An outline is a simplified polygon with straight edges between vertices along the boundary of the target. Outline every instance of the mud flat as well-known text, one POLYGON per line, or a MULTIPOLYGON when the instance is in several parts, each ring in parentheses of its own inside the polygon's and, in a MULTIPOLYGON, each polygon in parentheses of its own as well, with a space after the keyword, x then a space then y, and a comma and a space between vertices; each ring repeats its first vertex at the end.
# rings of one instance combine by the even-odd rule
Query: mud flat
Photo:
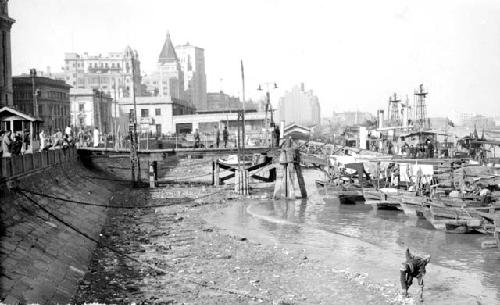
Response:
POLYGON ((292 251, 255 242, 242 235, 234 235, 207 224, 202 216, 228 205, 239 199, 226 190, 213 188, 171 186, 167 189, 151 190, 128 190, 113 198, 112 204, 143 201, 140 206, 154 205, 158 207, 133 211, 113 210, 104 227, 99 246, 93 254, 89 270, 81 282, 73 302, 125 303, 140 302, 147 304, 369 304, 381 304, 394 303, 380 292, 349 278, 346 274, 322 269, 302 251, 292 251))
MULTIPOLYGON (((322 268, 302 250, 288 250, 277 246, 260 243, 242 233, 235 234, 205 221, 205 217, 244 200, 227 189, 183 183, 187 181, 206 182, 212 179, 205 174, 211 170, 211 163, 200 160, 181 160, 164 177, 177 179, 179 183, 156 189, 126 189, 115 195, 110 203, 115 206, 136 204, 140 208, 133 210, 113 209, 109 214, 97 247, 92 256, 88 271, 80 282, 78 290, 72 301, 76 303, 91 302, 111 304, 129 303, 156 304, 395 304, 401 303, 377 288, 363 284, 361 274, 349 274, 322 268)), ((106 168, 106 161, 100 160, 100 167, 106 168)))

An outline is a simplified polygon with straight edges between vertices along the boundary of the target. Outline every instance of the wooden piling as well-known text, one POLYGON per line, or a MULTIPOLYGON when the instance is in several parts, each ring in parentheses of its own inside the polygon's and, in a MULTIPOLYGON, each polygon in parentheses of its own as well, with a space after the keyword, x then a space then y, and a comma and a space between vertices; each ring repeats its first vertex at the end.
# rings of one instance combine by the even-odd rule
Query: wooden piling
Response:
POLYGON ((219 186, 220 184, 220 166, 218 160, 216 160, 214 164, 215 164, 215 169, 214 184, 215 186, 219 186))
POLYGON ((307 198, 307 194, 305 186, 305 183, 300 166, 300 154, 297 148, 291 148, 291 140, 288 138, 284 148, 281 150, 279 160, 280 165, 273 195, 273 199, 280 199, 283 192, 286 199, 295 199, 295 176, 297 176, 297 180, 302 198, 307 198))
POLYGON ((149 184, 150 188, 155 188, 157 183, 157 162, 155 161, 148 161, 149 175, 149 184))

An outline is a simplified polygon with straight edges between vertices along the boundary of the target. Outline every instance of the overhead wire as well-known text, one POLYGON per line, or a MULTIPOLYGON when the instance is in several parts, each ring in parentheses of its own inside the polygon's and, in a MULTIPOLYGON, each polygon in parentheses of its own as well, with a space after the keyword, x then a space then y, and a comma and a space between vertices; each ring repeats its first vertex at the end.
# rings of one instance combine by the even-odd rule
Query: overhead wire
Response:
MULTIPOLYGON (((60 217, 56 215, 32 198, 20 190, 18 189, 13 189, 16 191, 41 210, 60 223, 76 232, 76 233, 93 242, 104 247, 109 250, 132 261, 145 266, 159 273, 160 275, 165 274, 169 274, 179 276, 178 273, 173 272, 142 261, 109 245, 102 243, 97 239, 82 231, 60 217)), ((258 296, 250 295, 249 293, 225 288, 211 285, 197 280, 187 275, 182 275, 186 280, 194 284, 210 289, 219 291, 252 299, 263 300, 271 302, 272 300, 262 296, 258 296)), ((44 219, 37 215, 38 218, 44 219)))

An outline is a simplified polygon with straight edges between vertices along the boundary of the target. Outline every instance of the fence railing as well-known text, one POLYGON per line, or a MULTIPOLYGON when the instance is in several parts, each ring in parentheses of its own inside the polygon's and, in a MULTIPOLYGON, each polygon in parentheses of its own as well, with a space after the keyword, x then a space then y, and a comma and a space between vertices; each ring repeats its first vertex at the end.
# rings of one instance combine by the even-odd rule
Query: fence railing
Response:
POLYGON ((76 148, 72 147, 65 149, 56 149, 8 157, 4 158, 0 158, 1 163, 0 174, 0 180, 3 180, 24 175, 32 172, 58 164, 69 162, 77 159, 77 153, 76 148))

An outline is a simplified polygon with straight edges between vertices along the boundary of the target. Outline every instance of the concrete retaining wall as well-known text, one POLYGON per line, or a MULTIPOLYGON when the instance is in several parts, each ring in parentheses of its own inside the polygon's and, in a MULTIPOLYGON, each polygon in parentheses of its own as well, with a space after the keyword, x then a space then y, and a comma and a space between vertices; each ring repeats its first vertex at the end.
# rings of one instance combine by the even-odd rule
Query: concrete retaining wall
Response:
MULTIPOLYGON (((11 304, 29 303, 48 304, 68 304, 76 291, 78 282, 87 270, 92 252, 96 244, 54 219, 16 191, 8 190, 5 185, 0 184, 1 234, 1 252, 0 303, 11 304)), ((88 170, 79 162, 67 162, 77 151, 69 149, 65 155, 61 149, 14 158, 2 163, 2 173, 14 175, 49 166, 47 169, 20 179, 19 188, 69 199, 106 205, 117 188, 113 183, 105 180, 88 178, 98 176, 95 172, 88 170), (49 167, 59 161, 61 165, 49 167)), ((27 194, 45 208, 91 237, 98 239, 101 229, 105 222, 107 211, 102 207, 81 205, 42 197, 32 194, 27 194)))

